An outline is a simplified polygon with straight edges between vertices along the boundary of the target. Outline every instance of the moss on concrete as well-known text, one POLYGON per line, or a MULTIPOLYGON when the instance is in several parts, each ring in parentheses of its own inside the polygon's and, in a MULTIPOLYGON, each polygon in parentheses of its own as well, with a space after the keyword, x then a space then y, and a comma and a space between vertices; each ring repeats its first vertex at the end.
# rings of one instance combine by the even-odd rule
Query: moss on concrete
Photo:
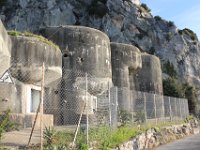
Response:
POLYGON ((30 32, 21 32, 13 30, 9 31, 8 30, 8 35, 13 36, 20 36, 31 37, 35 38, 44 43, 54 47, 57 49, 59 49, 59 46, 58 46, 54 43, 51 41, 50 41, 42 36, 40 35, 34 34, 30 32))

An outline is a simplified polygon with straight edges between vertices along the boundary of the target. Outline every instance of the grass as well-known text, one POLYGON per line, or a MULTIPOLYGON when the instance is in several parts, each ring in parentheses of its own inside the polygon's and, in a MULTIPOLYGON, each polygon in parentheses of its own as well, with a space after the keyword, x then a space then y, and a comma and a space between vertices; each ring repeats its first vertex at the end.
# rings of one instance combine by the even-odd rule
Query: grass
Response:
POLYGON ((51 41, 50 41, 42 36, 40 35, 34 34, 30 32, 20 32, 13 30, 9 31, 8 30, 8 34, 11 36, 16 36, 14 37, 20 36, 31 37, 35 38, 44 43, 54 47, 54 48, 59 49, 59 46, 58 46, 54 43, 51 41))
POLYGON ((184 121, 181 121, 177 122, 159 122, 156 126, 155 123, 151 123, 145 124, 138 126, 136 124, 134 125, 126 125, 118 128, 114 130, 112 130, 107 126, 103 126, 96 128, 90 129, 89 134, 89 139, 92 141, 96 141, 96 149, 103 149, 105 150, 116 147, 118 145, 130 140, 134 138, 138 135, 142 133, 143 133, 149 129, 154 129, 158 132, 162 130, 161 129, 165 127, 184 123, 184 121))

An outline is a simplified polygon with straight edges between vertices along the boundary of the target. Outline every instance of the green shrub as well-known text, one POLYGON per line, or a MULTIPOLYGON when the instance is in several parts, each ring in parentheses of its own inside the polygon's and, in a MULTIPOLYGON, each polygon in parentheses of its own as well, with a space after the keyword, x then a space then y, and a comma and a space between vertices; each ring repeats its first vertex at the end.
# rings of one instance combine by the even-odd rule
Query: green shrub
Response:
POLYGON ((186 28, 182 30, 180 30, 177 32, 181 35, 185 34, 189 36, 191 36, 189 37, 193 40, 198 40, 197 35, 191 30, 187 28, 186 28))
POLYGON ((195 116, 198 112, 197 111, 197 91, 194 86, 190 86, 189 84, 184 84, 185 96, 188 100, 189 109, 190 113, 194 114, 195 116))
POLYGON ((10 115, 10 110, 6 110, 5 112, 0 113, 0 140, 1 140, 4 133, 7 132, 14 130, 17 130, 18 125, 16 124, 18 123, 16 123, 12 121, 11 122, 10 115))
POLYGON ((173 64, 168 61, 162 65, 162 72, 167 74, 171 77, 176 78, 177 77, 177 73, 175 69, 173 64))
POLYGON ((129 122, 130 124, 131 118, 132 115, 127 111, 125 110, 120 110, 119 113, 119 117, 121 118, 119 118, 122 126, 124 126, 128 124, 129 122))
POLYGON ((135 122, 136 122, 140 124, 145 122, 146 121, 145 118, 146 120, 145 116, 145 112, 141 110, 142 111, 137 111, 135 115, 134 114, 135 122))
POLYGON ((163 91, 164 95, 174 97, 184 98, 185 96, 185 92, 182 86, 182 84, 180 84, 180 83, 176 78, 172 77, 169 78, 164 80, 163 81, 163 91))
POLYGON ((170 32, 169 31, 166 35, 166 40, 169 42, 172 38, 172 33, 170 32))
POLYGON ((154 19, 157 21, 161 21, 163 19, 159 16, 155 16, 154 19))
POLYGON ((174 22, 170 21, 168 23, 169 28, 170 27, 174 26, 174 22))
POLYGON ((145 11, 150 12, 151 12, 151 10, 146 4, 143 3, 140 5, 145 11))

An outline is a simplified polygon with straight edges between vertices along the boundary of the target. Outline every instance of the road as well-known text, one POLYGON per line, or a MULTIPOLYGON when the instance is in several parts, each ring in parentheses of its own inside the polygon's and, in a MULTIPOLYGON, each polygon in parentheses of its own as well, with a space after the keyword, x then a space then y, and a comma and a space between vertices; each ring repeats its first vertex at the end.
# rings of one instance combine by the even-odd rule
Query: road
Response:
POLYGON ((161 146, 156 149, 157 150, 200 150, 200 134, 196 134, 198 135, 193 135, 185 138, 183 139, 178 140, 168 144, 164 145, 161 146))

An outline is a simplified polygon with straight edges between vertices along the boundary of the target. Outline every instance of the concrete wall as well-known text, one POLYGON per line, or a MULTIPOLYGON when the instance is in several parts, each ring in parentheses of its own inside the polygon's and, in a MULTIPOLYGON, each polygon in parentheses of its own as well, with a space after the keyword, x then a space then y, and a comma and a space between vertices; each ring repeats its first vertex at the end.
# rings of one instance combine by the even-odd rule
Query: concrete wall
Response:
POLYGON ((142 67, 141 54, 138 48, 134 47, 135 46, 119 43, 111 43, 111 48, 112 72, 112 79, 114 86, 116 86, 118 87, 118 91, 119 107, 124 110, 130 110, 132 106, 133 109, 133 96, 130 91, 135 89, 134 80, 133 81, 134 76, 137 72, 142 67))
MULTIPOLYGON (((86 79, 88 88, 87 95, 92 98, 94 96, 102 93, 108 89, 108 82, 111 86, 112 82, 111 58, 110 43, 109 39, 107 35, 95 29, 85 27, 77 26, 63 26, 61 27, 50 27, 43 30, 42 33, 43 35, 56 43, 61 48, 63 55, 63 73, 61 103, 63 107, 63 114, 62 114, 65 123, 71 122, 70 123, 78 121, 78 119, 75 119, 82 111, 84 104, 81 102, 85 102, 85 98, 86 92, 85 93, 86 83, 86 79), (74 120, 67 120, 71 118, 74 120), (86 72, 87 74, 87 80, 86 77, 86 72)), ((92 105, 91 102, 89 105, 92 105)), ((91 107, 89 106, 88 109, 91 107)))
POLYGON ((18 102, 17 98, 15 85, 11 83, 6 83, 0 82, 0 112, 4 111, 8 109, 9 109, 13 112, 14 110, 14 112, 18 110, 19 109, 18 106, 18 102))
POLYGON ((5 71, 10 67, 10 59, 11 53, 10 55, 11 45, 11 41, 8 35, 7 36, 7 32, 4 27, 0 19, 0 65, 1 63, 0 72, 0 76, 2 76, 5 71))
POLYGON ((62 59, 61 52, 59 49, 42 42, 39 39, 31 37, 19 36, 13 36, 15 37, 11 37, 13 45, 12 48, 12 65, 10 70, 13 77, 25 83, 32 84, 40 84, 40 82, 42 78, 42 64, 44 61, 45 65, 45 85, 47 86, 52 82, 62 77, 62 59))
POLYGON ((153 93, 160 94, 162 95, 163 94, 162 77, 162 72, 159 58, 155 56, 144 53, 142 55, 142 69, 138 72, 136 76, 135 75, 136 90, 141 91, 153 93))

